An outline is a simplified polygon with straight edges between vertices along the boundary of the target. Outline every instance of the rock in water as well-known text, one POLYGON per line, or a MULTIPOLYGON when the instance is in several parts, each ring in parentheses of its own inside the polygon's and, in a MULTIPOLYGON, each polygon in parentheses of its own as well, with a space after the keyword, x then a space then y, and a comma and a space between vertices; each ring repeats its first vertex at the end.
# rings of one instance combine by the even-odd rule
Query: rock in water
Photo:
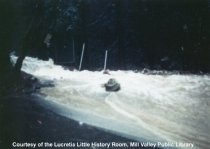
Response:
POLYGON ((115 79, 111 78, 112 79, 109 79, 107 83, 105 85, 106 91, 112 92, 110 91, 115 92, 120 90, 120 85, 115 79))

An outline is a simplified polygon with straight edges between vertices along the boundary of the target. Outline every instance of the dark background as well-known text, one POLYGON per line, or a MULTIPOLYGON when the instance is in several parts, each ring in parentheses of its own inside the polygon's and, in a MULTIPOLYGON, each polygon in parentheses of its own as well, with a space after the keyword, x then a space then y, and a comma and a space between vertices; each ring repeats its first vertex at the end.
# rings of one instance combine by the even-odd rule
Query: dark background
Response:
POLYGON ((99 70, 103 68, 105 50, 108 50, 108 56, 107 69, 126 69, 124 70, 136 69, 140 70, 144 68, 162 70, 174 70, 194 72, 210 72, 210 14, 210 5, 208 0, 175 0, 171 1, 167 0, 42 0, 23 0, 11 1, 1 0, 1 43, 1 66, 5 68, 9 67, 8 58, 8 53, 14 51, 23 58, 28 55, 45 59, 52 57, 56 63, 64 65, 78 68, 82 46, 85 42, 85 49, 82 69, 99 70), (52 36, 48 43, 48 47, 44 42, 47 35, 52 36), (75 58, 73 58, 73 46, 75 50, 75 58))
POLYGON ((94 140, 118 140, 122 141, 122 139, 100 131, 96 131, 95 128, 79 125, 75 122, 59 116, 47 109, 43 108, 32 100, 30 94, 36 91, 40 86, 36 87, 37 81, 36 79, 20 72, 23 60, 27 55, 47 60, 49 57, 53 58, 56 64, 61 64, 72 68, 78 68, 83 43, 86 44, 82 69, 97 70, 103 69, 104 58, 105 50, 108 50, 107 69, 141 70, 145 68, 153 70, 164 70, 195 73, 210 73, 210 4, 209 0, 0 0, 0 120, 0 145, 4 148, 11 148, 11 142, 18 140, 23 142, 29 140, 35 142, 43 139, 60 141, 79 139, 94 140), (14 68, 10 62, 10 53, 14 51, 19 57, 14 68), (75 59, 73 56, 73 49, 75 49, 75 59))

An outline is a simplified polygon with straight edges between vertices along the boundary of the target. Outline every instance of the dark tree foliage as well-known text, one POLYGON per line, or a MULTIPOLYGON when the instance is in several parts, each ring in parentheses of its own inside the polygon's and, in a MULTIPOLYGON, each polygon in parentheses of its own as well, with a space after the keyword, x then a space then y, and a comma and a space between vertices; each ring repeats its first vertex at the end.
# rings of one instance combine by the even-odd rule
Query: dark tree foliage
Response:
POLYGON ((73 37, 75 25, 76 19, 77 21, 77 16, 75 15, 76 11, 76 1, 69 1, 65 0, 61 1, 55 0, 47 0, 43 1, 37 0, 28 1, 26 0, 22 0, 20 6, 19 5, 20 12, 18 16, 19 24, 17 28, 21 30, 21 33, 16 33, 16 36, 20 36, 21 40, 19 42, 16 46, 18 52, 19 58, 15 66, 16 71, 20 71, 21 66, 24 59, 26 55, 37 56, 42 59, 47 59, 52 56, 56 61, 61 61, 58 50, 61 50, 61 53, 67 53, 67 51, 64 51, 68 40, 73 37), (48 35, 49 39, 46 39, 48 35))
POLYGON ((19 57, 15 67, 16 72, 19 73, 23 61, 26 55, 35 56, 44 59, 53 58, 56 63, 63 64, 63 62, 73 62, 76 67, 79 62, 81 52, 82 44, 86 44, 83 69, 102 69, 105 50, 108 50, 108 69, 141 69, 146 67, 152 69, 160 69, 188 71, 201 71, 210 72, 210 63, 209 59, 210 55, 210 46, 209 42, 210 38, 210 8, 208 0, 176 0, 172 1, 164 0, 159 0, 155 1, 151 0, 102 0, 98 1, 92 0, 27 0, 11 1, 1 0, 1 30, 1 60, 0 64, 2 69, 1 74, 8 72, 10 67, 9 56, 10 49, 15 50, 19 57), (76 57, 73 57, 75 52, 76 57), (74 54, 72 51, 74 47, 74 54))
MULTIPOLYGON (((156 1, 134 0, 113 0, 109 1, 103 0, 99 1, 87 0, 81 2, 80 12, 81 24, 78 24, 78 28, 75 32, 77 33, 78 41, 86 42, 86 48, 84 60, 86 69, 94 69, 103 67, 103 59, 105 50, 109 50, 108 57, 108 68, 115 69, 140 69, 146 67, 153 69, 182 70, 180 71, 202 71, 209 72, 210 67, 210 63, 208 60, 210 56, 208 40, 210 39, 209 35, 210 25, 209 5, 207 0, 203 0, 199 1, 195 0, 177 0, 173 1, 161 0, 156 1)), ((80 48, 77 48, 77 55, 80 55, 80 53, 82 42, 76 44, 80 44, 80 48)))
POLYGON ((11 48, 12 42, 12 35, 14 31, 15 16, 14 15, 14 8, 12 4, 12 1, 8 0, 1 0, 0 3, 0 40, 0 74, 0 78, 2 78, 7 75, 10 70, 10 65, 9 52, 11 48))
POLYGON ((24 31, 23 37, 21 41, 20 42, 20 52, 19 57, 15 65, 15 70, 18 74, 19 73, 22 66, 22 63, 29 50, 34 48, 37 47, 41 48, 43 45, 43 39, 46 33, 45 28, 45 20, 44 22, 45 17, 44 14, 46 9, 44 6, 44 1, 34 0, 29 1, 25 0, 22 6, 22 15, 24 15, 26 20, 21 20, 26 22, 22 22, 27 24, 23 25, 26 27, 24 31))

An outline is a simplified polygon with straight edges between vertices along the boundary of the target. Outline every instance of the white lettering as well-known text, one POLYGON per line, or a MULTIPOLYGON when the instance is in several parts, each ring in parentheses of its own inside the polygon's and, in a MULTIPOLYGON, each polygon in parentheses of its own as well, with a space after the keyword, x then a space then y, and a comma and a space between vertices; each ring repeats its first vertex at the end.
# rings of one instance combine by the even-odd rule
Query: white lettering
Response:
POLYGON ((26 142, 24 143, 12 142, 12 146, 15 147, 20 147, 31 148, 35 148, 36 147, 36 143, 30 143, 26 142))

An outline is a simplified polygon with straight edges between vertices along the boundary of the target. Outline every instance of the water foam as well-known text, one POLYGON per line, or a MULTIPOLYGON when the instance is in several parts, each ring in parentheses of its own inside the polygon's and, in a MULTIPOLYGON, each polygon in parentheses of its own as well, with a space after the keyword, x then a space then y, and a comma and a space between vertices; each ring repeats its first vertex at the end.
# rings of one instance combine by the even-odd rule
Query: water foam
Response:
MULTIPOLYGON (((73 71, 66 70, 60 66, 54 64, 52 60, 44 61, 28 57, 23 62, 22 70, 38 78, 39 80, 44 81, 49 80, 54 81, 56 87, 42 88, 40 91, 40 95, 44 94, 43 99, 47 102, 52 102, 60 108, 56 108, 56 112, 79 121, 83 123, 87 123, 95 126, 110 130, 135 139, 147 139, 155 142, 159 141, 188 142, 195 143, 196 148, 208 148, 210 145, 210 138, 209 134, 210 126, 210 75, 180 75, 176 74, 164 75, 151 75, 139 73, 135 73, 131 71, 110 71, 110 75, 105 75, 101 72, 94 72, 85 70, 80 72, 75 70, 73 71), (109 93, 101 86, 110 78, 116 78, 121 85, 121 90, 116 93, 109 93)), ((17 57, 12 56, 13 63, 17 57)))

